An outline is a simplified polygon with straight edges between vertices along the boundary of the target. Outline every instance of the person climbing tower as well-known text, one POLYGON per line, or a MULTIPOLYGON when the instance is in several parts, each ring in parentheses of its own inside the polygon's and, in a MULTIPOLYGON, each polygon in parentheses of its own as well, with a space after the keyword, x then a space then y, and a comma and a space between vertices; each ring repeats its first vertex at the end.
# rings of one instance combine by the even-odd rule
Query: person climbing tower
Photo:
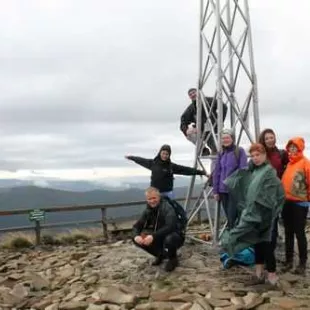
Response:
MULTIPOLYGON (((190 88, 188 91, 189 98, 193 101, 186 109, 181 116, 181 120, 180 129, 183 133, 187 139, 196 145, 197 141, 197 90, 194 88, 190 88)), ((215 155, 217 151, 216 144, 214 138, 211 133, 211 128, 210 124, 207 120, 207 116, 206 112, 204 108, 202 108, 201 127, 201 131, 203 134, 203 141, 204 139, 206 144, 203 149, 202 154, 203 156, 207 156, 211 154, 215 155)), ((218 130, 217 127, 218 115, 217 111, 218 107, 217 99, 210 97, 205 97, 206 108, 208 113, 210 116, 210 120, 215 133, 216 135, 218 130)), ((225 119, 227 112, 227 105, 223 103, 223 123, 225 119)))

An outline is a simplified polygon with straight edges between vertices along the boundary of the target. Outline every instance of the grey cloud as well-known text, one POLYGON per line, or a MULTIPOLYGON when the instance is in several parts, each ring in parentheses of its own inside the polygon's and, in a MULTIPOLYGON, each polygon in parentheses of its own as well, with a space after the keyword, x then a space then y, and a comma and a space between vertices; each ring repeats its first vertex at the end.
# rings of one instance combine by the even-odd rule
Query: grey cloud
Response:
POLYGON ((124 155, 131 154, 138 155, 151 158, 155 156, 161 144, 168 143, 172 145, 174 153, 182 155, 186 152, 186 149, 193 149, 192 145, 188 143, 185 148, 179 145, 174 145, 176 135, 183 141, 181 134, 174 131, 174 124, 168 124, 163 128, 162 124, 157 124, 151 128, 144 124, 133 124, 130 132, 123 124, 108 125, 86 126, 79 128, 77 125, 73 131, 66 133, 50 135, 46 134, 9 136, 2 140, 2 145, 3 149, 2 156, 8 159, 0 164, 2 168, 9 169, 42 169, 46 168, 61 169, 105 167, 122 166, 129 166, 128 162, 124 159, 124 155), (170 134, 167 136, 167 128, 170 134))
MULTIPOLYGON (((64 1, 33 1, 33 6, 20 0, 15 7, 9 0, 0 13, 1 40, 0 61, 0 132, 2 155, 0 166, 9 169, 26 169, 131 166, 122 157, 127 153, 153 157, 162 143, 172 143, 175 158, 193 155, 193 145, 186 141, 179 130, 179 117, 188 104, 187 89, 196 84, 198 69, 198 3, 183 0, 149 1, 68 0, 64 1)), ((279 139, 285 141, 294 131, 308 137, 307 128, 309 90, 305 81, 309 81, 308 58, 310 45, 294 34, 300 25, 304 23, 303 30, 307 33, 306 13, 309 2, 300 0, 300 7, 305 6, 295 24, 289 23, 283 16, 292 16, 296 4, 292 1, 286 1, 286 5, 279 5, 280 1, 268 2, 254 0, 250 3, 255 52, 255 64, 257 69, 262 127, 266 126, 274 128, 279 132, 279 139)))

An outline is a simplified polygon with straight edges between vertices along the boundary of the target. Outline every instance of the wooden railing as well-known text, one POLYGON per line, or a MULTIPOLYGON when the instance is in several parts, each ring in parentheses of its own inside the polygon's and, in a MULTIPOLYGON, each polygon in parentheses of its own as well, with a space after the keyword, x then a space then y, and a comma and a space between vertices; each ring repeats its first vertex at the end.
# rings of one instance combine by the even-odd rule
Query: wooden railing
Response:
MULTIPOLYGON (((34 221, 34 225, 13 227, 7 228, 0 228, 0 233, 22 231, 28 231, 34 230, 36 237, 36 243, 38 246, 41 242, 41 230, 48 229, 60 227, 68 227, 72 226, 83 225, 102 224, 103 238, 108 238, 108 224, 116 221, 107 220, 107 215, 106 213, 107 209, 112 209, 122 207, 126 207, 141 206, 146 204, 145 201, 134 201, 132 202, 127 202, 107 204, 74 205, 72 206, 60 206, 40 208, 40 210, 46 213, 67 212, 83 211, 94 210, 101 210, 101 218, 97 220, 75 221, 42 224, 40 221, 34 221)), ((12 210, 0 211, 0 216, 9 216, 24 215, 28 215, 34 209, 14 209, 12 210)), ((184 201, 186 198, 178 198, 177 201, 184 201)))

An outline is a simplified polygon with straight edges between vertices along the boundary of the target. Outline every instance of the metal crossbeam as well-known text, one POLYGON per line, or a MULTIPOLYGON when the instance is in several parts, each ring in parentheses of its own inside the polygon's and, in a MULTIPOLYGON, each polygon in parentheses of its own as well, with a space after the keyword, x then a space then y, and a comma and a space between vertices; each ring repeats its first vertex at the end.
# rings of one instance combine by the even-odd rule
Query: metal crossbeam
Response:
MULTIPOLYGON (((195 167, 204 167, 207 162, 213 171, 215 156, 202 157, 202 150, 211 135, 216 142, 217 152, 221 152, 221 138, 219 134, 224 127, 232 129, 235 134, 237 144, 247 145, 257 140, 259 133, 259 117, 257 87, 257 80, 255 72, 251 27, 248 0, 200 0, 199 58, 199 75, 197 89, 197 136, 196 151, 194 163, 195 167), (211 120, 210 109, 205 99, 207 94, 217 100, 217 123, 212 124, 211 120), (228 112, 224 125, 223 118, 223 104, 228 106, 228 112), (201 132, 201 125, 203 112, 207 119, 203 132, 201 132)), ((212 188, 205 183, 197 200, 190 206, 190 200, 193 196, 196 177, 193 176, 189 188, 185 205, 191 223, 198 212, 205 208, 210 225, 210 232, 212 236, 213 243, 218 244, 219 233, 223 230, 220 226, 220 207, 218 202, 212 211, 212 188)), ((215 104, 214 99, 211 105, 215 104)))

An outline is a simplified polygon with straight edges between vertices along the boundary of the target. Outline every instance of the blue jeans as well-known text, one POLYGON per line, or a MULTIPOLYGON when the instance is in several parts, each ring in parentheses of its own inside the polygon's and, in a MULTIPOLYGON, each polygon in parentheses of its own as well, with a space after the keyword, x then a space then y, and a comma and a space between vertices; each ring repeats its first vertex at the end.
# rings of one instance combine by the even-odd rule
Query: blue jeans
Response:
POLYGON ((167 197, 171 199, 174 199, 175 198, 174 193, 173 191, 168 191, 170 192, 162 192, 161 195, 167 197))

